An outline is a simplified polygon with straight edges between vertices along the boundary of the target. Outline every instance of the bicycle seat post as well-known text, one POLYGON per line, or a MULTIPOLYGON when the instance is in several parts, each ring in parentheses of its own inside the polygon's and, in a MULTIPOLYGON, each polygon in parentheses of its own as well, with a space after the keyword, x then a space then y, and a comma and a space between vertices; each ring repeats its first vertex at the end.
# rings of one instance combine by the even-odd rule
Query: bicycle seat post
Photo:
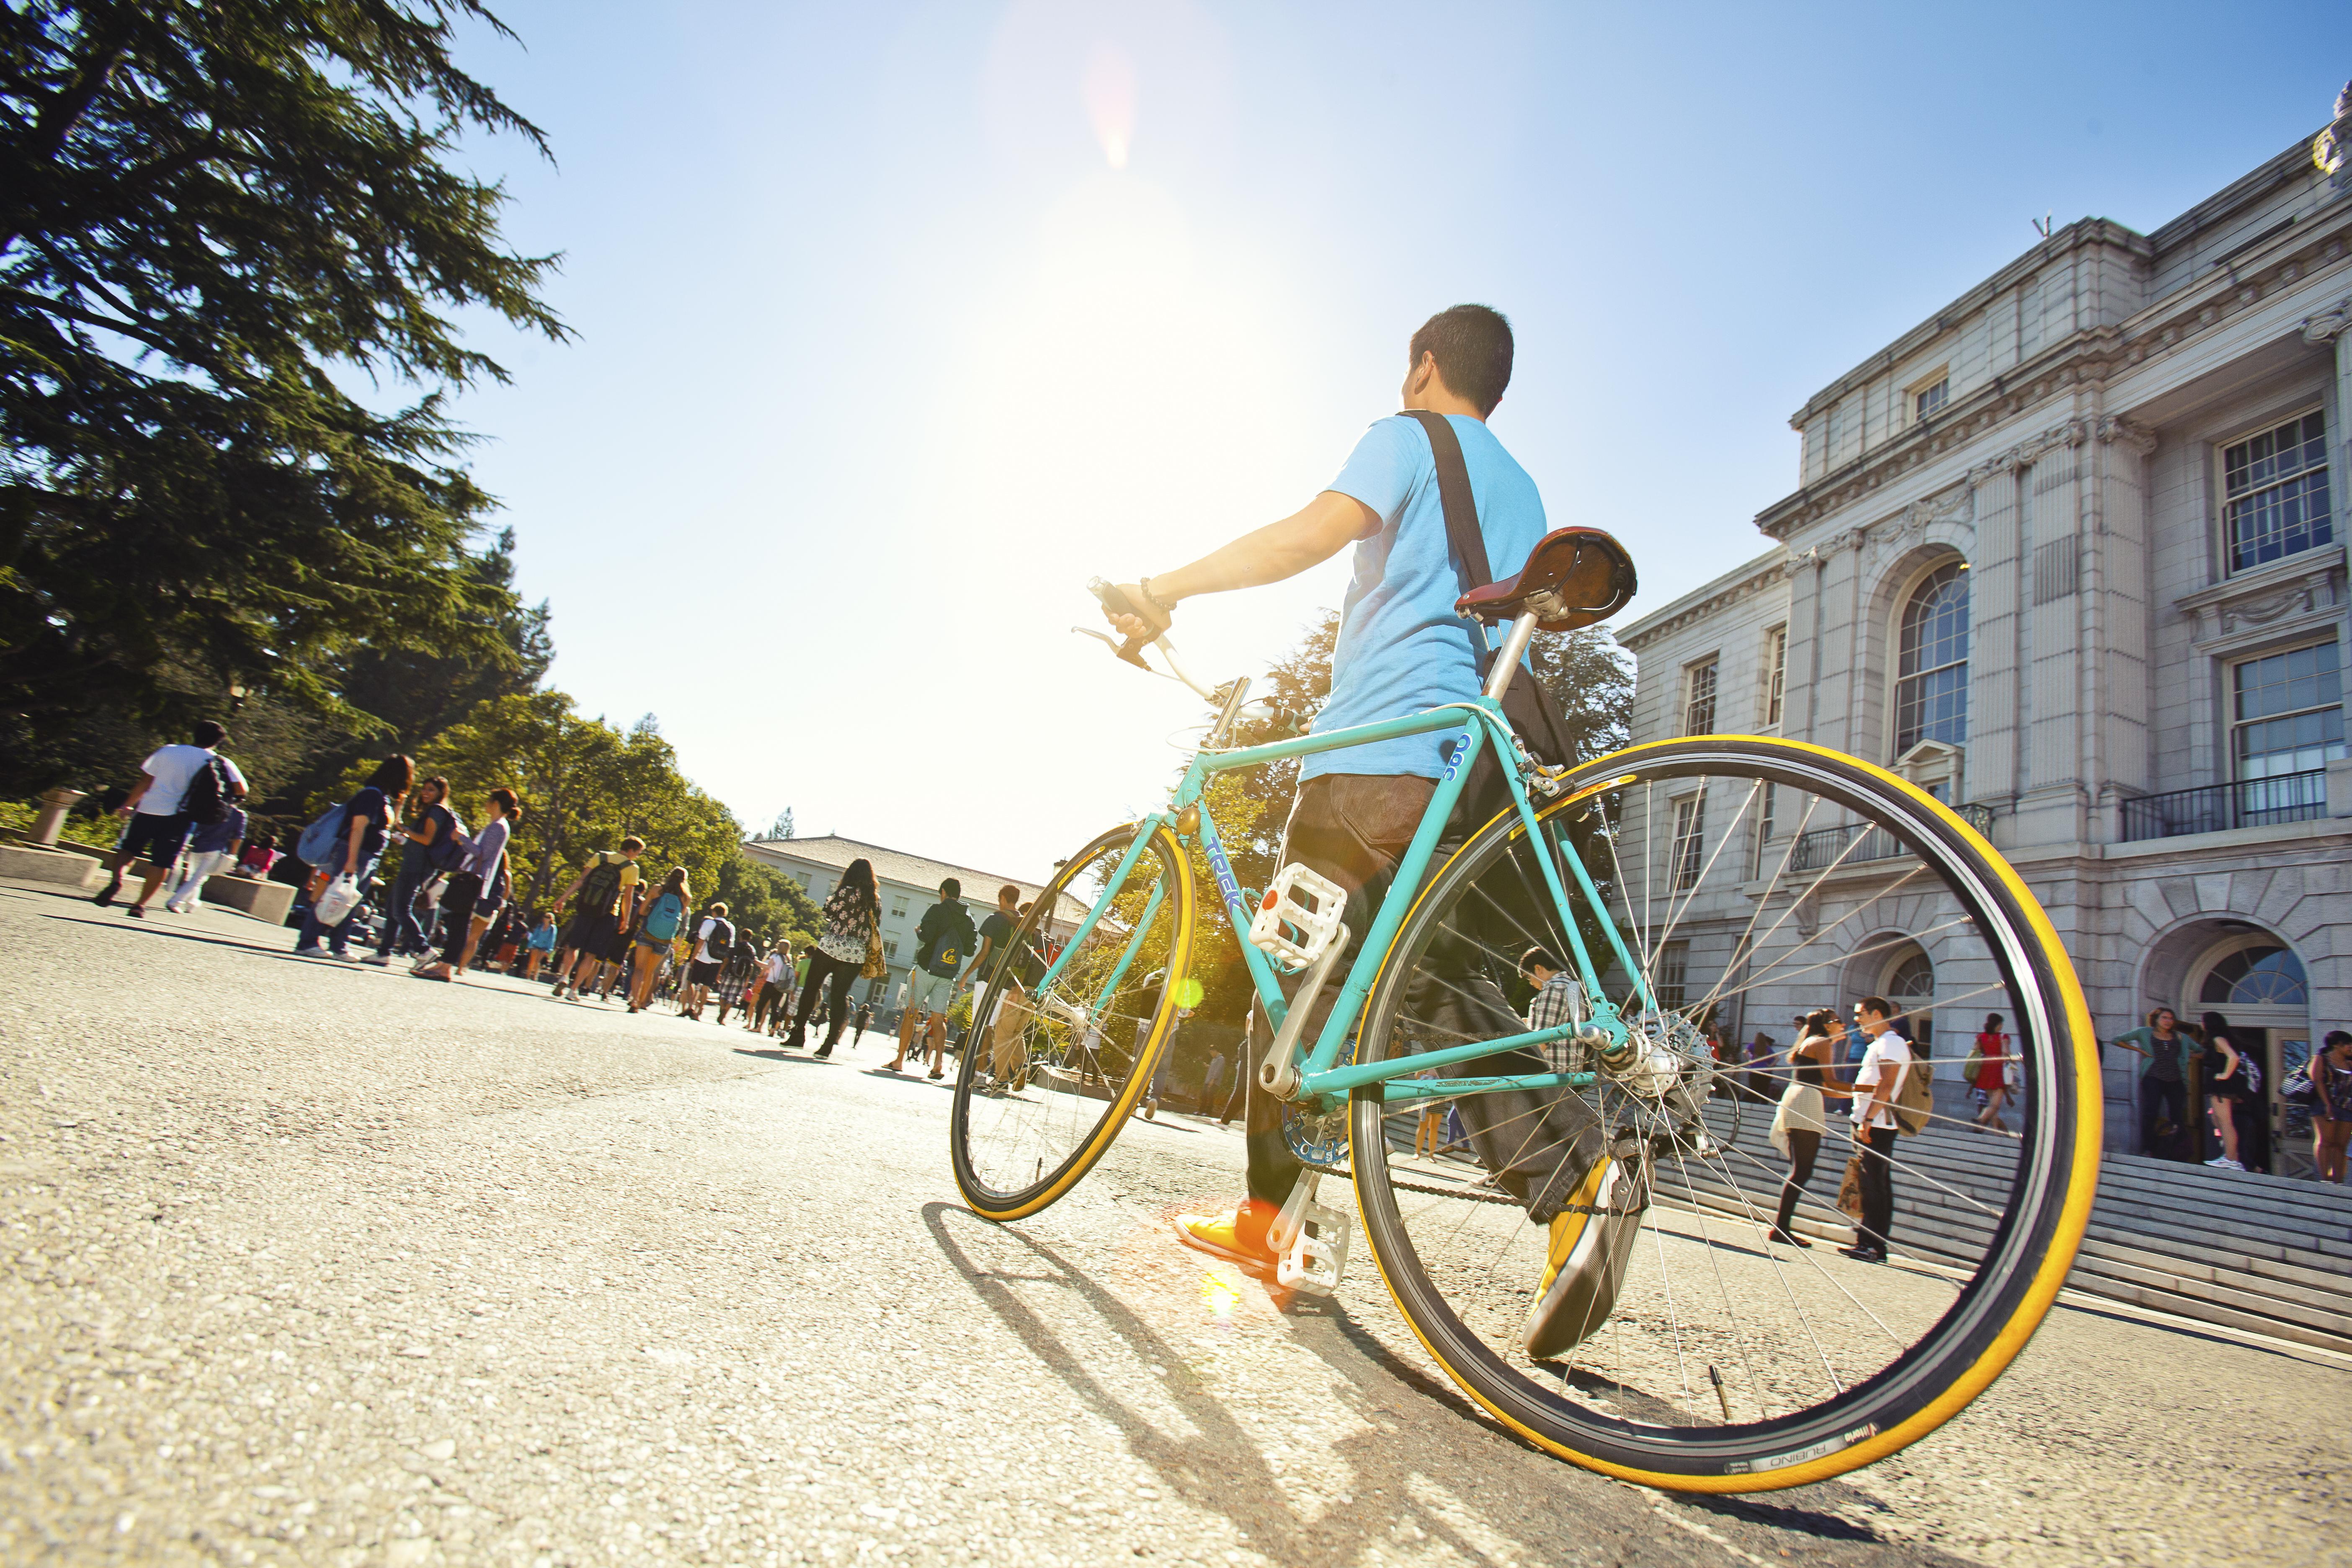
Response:
POLYGON ((1500 700, 1507 689, 1540 620, 1539 614, 1528 609, 1515 618, 1491 668, 1484 694, 1490 700, 1500 700))

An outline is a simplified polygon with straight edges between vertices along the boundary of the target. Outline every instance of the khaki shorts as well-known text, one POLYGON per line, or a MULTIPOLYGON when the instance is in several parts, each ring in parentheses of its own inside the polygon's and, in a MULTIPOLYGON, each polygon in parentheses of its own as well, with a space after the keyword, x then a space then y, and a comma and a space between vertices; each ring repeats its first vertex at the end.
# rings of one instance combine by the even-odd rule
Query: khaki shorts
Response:
POLYGON ((910 1014, 927 1011, 943 1017, 952 999, 954 985, 954 978, 939 976, 917 965, 909 971, 909 992, 904 1009, 910 1014))

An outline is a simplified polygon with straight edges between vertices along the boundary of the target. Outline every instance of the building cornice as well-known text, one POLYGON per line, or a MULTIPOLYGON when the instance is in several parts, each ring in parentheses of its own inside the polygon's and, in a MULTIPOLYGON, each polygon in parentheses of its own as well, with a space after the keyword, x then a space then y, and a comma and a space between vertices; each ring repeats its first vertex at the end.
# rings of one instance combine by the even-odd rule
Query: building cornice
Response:
POLYGON ((1788 422, 1801 431, 1810 420, 1986 308, 1996 297, 2073 251, 2099 247, 2119 247, 2139 259, 2150 258, 2155 251, 2148 238, 2111 219, 2082 219, 2058 231, 2026 252, 1814 395, 1788 422))
POLYGON ((1812 416, 1835 404, 1859 387, 1885 373, 1988 306, 1993 299, 2074 250, 2110 246, 2147 261, 2186 243, 2283 184, 2311 177, 2311 139, 2305 136, 2223 189, 2146 235, 2107 218, 2084 218, 2054 232, 1810 398, 1789 422, 1801 431, 1812 416))
MULTIPOLYGON (((1958 400, 1941 414, 1924 421, 1757 514, 1756 526, 1769 537, 1784 541, 1798 528, 1862 500, 1883 485, 1924 463, 1968 445, 2000 424, 2042 402, 2085 390, 2104 391, 2109 381, 2153 359, 2187 348, 2252 306, 2322 271, 2345 268, 2352 239, 2352 202, 2310 224, 2286 233, 2118 323, 2074 333, 1958 400)), ((2352 317, 2352 298, 2301 321, 2305 342, 2328 342, 2352 317)))
POLYGON ((1685 595, 1623 628, 1615 635, 1620 645, 1637 654, 1645 646, 1785 581, 1790 573, 1790 555, 1776 551, 1753 563, 1748 567, 1685 595))

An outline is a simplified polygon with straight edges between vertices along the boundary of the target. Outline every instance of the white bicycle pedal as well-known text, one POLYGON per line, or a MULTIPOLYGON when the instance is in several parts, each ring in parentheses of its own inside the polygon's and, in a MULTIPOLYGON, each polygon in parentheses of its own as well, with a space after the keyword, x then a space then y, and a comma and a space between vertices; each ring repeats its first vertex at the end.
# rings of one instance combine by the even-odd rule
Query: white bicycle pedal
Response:
POLYGON ((1344 889, 1302 863, 1294 862, 1282 868, 1269 886, 1248 931, 1248 940, 1287 971, 1294 973, 1307 966, 1328 948, 1340 927, 1346 903, 1344 889), (1286 926, 1297 933, 1296 940, 1286 932, 1286 926))
POLYGON ((1319 1173, 1303 1171, 1283 1209, 1269 1229, 1268 1239, 1277 1251, 1276 1281, 1285 1288, 1319 1295, 1335 1294, 1343 1277, 1351 1227, 1346 1215, 1314 1201, 1319 1173))

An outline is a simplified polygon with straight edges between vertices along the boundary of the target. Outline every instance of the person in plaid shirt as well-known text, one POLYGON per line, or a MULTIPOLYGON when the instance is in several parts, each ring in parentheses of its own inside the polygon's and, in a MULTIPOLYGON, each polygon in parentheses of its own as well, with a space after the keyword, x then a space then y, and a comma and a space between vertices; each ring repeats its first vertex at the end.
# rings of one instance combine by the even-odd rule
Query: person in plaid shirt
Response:
MULTIPOLYGON (((1537 989, 1525 1018, 1529 1030, 1549 1029, 1570 1022, 1581 1022, 1587 1015, 1581 986, 1547 949, 1533 947, 1520 960, 1520 973, 1537 989)), ((1549 1042, 1543 1047, 1553 1071, 1564 1073, 1582 1071, 1584 1050, 1572 1038, 1565 1037, 1549 1042)))

